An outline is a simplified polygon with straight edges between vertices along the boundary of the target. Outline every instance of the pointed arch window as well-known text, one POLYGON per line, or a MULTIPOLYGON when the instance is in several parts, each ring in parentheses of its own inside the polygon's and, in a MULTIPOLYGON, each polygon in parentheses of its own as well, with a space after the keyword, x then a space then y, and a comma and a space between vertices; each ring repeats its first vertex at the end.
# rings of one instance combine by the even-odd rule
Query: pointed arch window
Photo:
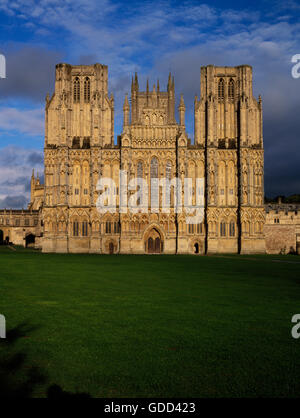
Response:
POLYGON ((151 185, 150 183, 151 191, 151 203, 152 207, 158 207, 159 205, 159 196, 158 177, 158 159, 154 156, 151 161, 150 170, 151 185))
POLYGON ((228 95, 229 99, 233 100, 234 98, 234 80, 231 78, 229 82, 228 89, 228 95))
POLYGON ((79 234, 79 225, 78 221, 74 221, 76 222, 73 222, 73 236, 78 236, 79 234))
POLYGON ((220 225, 220 236, 224 236, 222 237, 226 236, 226 224, 225 222, 221 222, 220 225))
POLYGON ((140 160, 137 165, 137 177, 139 178, 143 178, 143 164, 140 160))
POLYGON ((89 77, 86 77, 84 81, 84 100, 85 102, 89 102, 90 100, 90 81, 89 77))
POLYGON ((231 221, 229 227, 229 235, 232 237, 236 236, 235 235, 235 222, 231 221))
POLYGON ((218 83, 218 98, 221 100, 225 99, 224 98, 224 80, 225 79, 221 78, 218 83))
POLYGON ((88 236, 88 223, 89 222, 86 221, 82 222, 82 236, 88 236))
POLYGON ((74 102, 79 102, 80 100, 80 82, 79 77, 76 77, 74 81, 73 88, 73 94, 74 102))
POLYGON ((158 160, 155 156, 153 159, 152 157, 151 163, 151 167, 150 172, 151 178, 158 178, 158 160))

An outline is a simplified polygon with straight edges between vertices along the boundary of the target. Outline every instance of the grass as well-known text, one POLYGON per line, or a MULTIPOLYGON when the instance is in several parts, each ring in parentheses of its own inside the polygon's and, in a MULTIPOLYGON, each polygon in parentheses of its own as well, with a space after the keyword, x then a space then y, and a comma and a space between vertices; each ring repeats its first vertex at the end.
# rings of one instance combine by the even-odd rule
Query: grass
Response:
POLYGON ((2 248, 0 252, 0 313, 5 315, 10 336, 16 337, 0 341, 0 381, 6 380, 5 370, 10 372, 8 387, 27 387, 27 396, 47 396, 48 387, 55 384, 68 393, 84 392, 96 397, 297 397, 300 393, 300 340, 291 338, 292 316, 300 311, 300 258, 293 256, 154 256, 43 254, 32 251, 13 251, 2 248), (32 376, 33 369, 38 376, 32 376))

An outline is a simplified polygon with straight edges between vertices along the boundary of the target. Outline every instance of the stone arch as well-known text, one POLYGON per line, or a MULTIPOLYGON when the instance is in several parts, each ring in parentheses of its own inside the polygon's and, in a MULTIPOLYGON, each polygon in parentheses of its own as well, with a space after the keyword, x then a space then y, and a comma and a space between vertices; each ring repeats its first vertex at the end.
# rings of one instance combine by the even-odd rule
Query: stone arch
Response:
POLYGON ((219 227, 219 236, 221 237, 225 237, 229 234, 226 233, 228 232, 227 229, 227 224, 225 219, 223 217, 221 220, 220 218, 219 227))
POLYGON ((234 81, 231 77, 228 84, 228 95, 229 99, 233 100, 235 96, 235 90, 234 81))
POLYGON ((204 246, 202 242, 198 239, 194 239, 190 241, 189 248, 189 252, 192 254, 201 255, 199 254, 204 254, 204 246))
POLYGON ((145 253, 150 254, 158 254, 163 253, 164 239, 164 235, 160 228, 156 225, 150 225, 146 230, 144 234, 145 253))
POLYGON ((229 220, 228 226, 229 230, 228 233, 229 233, 229 237, 236 237, 237 231, 237 227, 236 218, 235 220, 232 216, 229 220))
POLYGON ((25 244, 26 248, 30 247, 34 247, 35 243, 35 234, 31 233, 33 232, 28 232, 30 233, 26 234, 25 239, 25 244))
POLYGON ((219 100, 223 100, 224 98, 225 85, 224 80, 223 78, 220 78, 218 82, 218 96, 219 100))
POLYGON ((70 219, 70 223, 69 223, 71 231, 71 236, 74 237, 78 237, 80 234, 80 219, 78 215, 77 214, 73 214, 70 219))

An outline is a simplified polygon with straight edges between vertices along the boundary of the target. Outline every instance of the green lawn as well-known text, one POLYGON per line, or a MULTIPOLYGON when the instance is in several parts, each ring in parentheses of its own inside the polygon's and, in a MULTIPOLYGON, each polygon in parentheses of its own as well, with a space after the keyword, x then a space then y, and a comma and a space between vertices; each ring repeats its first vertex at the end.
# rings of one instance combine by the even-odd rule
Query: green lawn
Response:
POLYGON ((300 341, 291 337, 291 317, 300 311, 300 256, 190 256, 60 255, 21 250, 14 251, 2 248, 0 252, 0 313, 6 316, 9 339, 0 339, 0 389, 30 396, 47 396, 47 389, 53 384, 70 393, 84 392, 94 397, 217 397, 300 396, 300 341))

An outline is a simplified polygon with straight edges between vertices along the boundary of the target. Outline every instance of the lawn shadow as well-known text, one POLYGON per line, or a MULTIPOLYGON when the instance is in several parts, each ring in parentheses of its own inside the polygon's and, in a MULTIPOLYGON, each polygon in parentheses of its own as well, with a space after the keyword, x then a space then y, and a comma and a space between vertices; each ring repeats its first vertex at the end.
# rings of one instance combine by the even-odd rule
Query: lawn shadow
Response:
POLYGON ((40 368, 36 366, 27 366, 27 355, 22 351, 15 351, 14 346, 19 339, 24 338, 30 333, 37 329, 37 327, 32 327, 24 322, 11 329, 7 330, 6 339, 1 340, 0 347, 0 397, 8 397, 27 398, 31 396, 35 387, 40 384, 44 383, 46 379, 45 375, 41 372, 40 368))
MULTIPOLYGON (((46 384, 48 379, 45 372, 38 366, 28 365, 27 356, 24 351, 16 351, 14 346, 19 339, 28 337, 33 332, 39 328, 31 326, 23 322, 12 329, 7 330, 5 339, 0 339, 0 397, 5 398, 29 398, 33 396, 34 391, 39 385, 46 384)), ((54 384, 49 386, 46 392, 49 399, 70 398, 90 398, 89 393, 76 393, 66 392, 58 385, 54 384)))

